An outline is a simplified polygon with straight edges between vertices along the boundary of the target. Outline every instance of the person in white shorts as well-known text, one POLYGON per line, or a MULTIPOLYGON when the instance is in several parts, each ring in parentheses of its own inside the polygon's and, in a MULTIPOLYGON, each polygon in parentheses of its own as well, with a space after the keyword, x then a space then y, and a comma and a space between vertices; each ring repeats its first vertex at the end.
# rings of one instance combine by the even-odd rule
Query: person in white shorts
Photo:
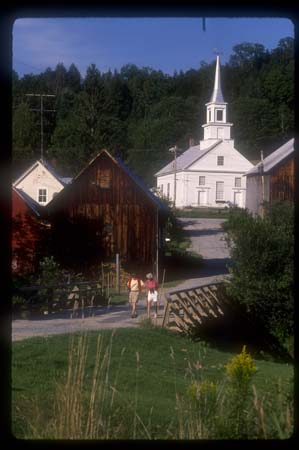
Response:
POLYGON ((154 280, 153 275, 149 272, 146 276, 146 283, 145 283, 147 294, 147 316, 149 319, 150 315, 150 311, 152 302, 154 303, 155 307, 155 318, 157 317, 158 305, 158 284, 156 280, 154 280))

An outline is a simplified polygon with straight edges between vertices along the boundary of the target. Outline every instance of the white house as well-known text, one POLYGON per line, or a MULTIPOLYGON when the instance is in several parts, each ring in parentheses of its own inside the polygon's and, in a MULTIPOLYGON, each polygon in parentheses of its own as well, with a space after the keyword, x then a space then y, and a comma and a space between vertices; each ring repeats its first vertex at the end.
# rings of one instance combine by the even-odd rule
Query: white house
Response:
POLYGON ((44 160, 37 161, 13 183, 13 187, 20 191, 22 191, 38 203, 43 206, 47 205, 52 200, 53 196, 62 190, 65 186, 67 184, 71 182, 71 178, 63 178, 58 176, 48 162, 44 160))
POLYGON ((206 124, 202 125, 205 135, 198 145, 191 146, 183 153, 155 174, 157 178, 157 186, 162 194, 175 202, 175 206, 179 208, 191 206, 206 207, 224 207, 231 203, 235 204, 241 207, 245 207, 246 189, 246 178, 244 174, 254 166, 234 148, 234 141, 231 137, 231 131, 232 123, 227 122, 227 103, 224 101, 221 88, 219 55, 217 55, 214 87, 211 99, 206 105, 207 111, 206 124), (174 186, 176 186, 176 191, 174 194, 174 186))

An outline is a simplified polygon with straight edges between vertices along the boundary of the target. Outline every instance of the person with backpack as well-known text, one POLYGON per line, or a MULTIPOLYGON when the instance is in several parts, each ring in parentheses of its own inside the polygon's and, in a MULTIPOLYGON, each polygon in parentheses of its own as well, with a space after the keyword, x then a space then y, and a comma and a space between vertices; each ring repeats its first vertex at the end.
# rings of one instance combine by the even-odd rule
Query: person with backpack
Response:
POLYGON ((131 317, 133 318, 137 318, 136 305, 138 301, 139 295, 142 290, 143 289, 144 285, 143 281, 136 276, 136 273, 131 273, 131 277, 129 279, 127 283, 127 287, 129 291, 129 301, 131 308, 132 312, 131 317))
POLYGON ((155 307, 155 313, 154 317, 157 318, 158 306, 158 284, 156 280, 154 280, 153 275, 152 273, 148 273, 146 276, 146 280, 147 300, 147 316, 149 319, 150 315, 150 311, 152 302, 154 303, 155 307))

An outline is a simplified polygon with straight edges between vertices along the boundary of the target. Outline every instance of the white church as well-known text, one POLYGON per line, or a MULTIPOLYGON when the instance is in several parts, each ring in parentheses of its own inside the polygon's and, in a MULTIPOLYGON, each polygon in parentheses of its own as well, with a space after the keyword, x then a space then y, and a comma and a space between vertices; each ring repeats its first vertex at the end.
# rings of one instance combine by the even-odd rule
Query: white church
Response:
MULTIPOLYGON (((246 190, 246 178, 245 173, 254 166, 234 148, 234 141, 231 137, 231 131, 232 123, 227 122, 227 104, 223 98, 221 87, 219 54, 217 54, 214 87, 211 99, 206 105, 207 111, 206 124, 202 125, 205 135, 198 145, 191 146, 183 153, 155 174, 157 178, 157 185, 159 192, 173 202, 177 208, 190 207, 223 207, 233 204, 245 208, 246 190)), ((176 154, 176 148, 172 149, 176 154)))

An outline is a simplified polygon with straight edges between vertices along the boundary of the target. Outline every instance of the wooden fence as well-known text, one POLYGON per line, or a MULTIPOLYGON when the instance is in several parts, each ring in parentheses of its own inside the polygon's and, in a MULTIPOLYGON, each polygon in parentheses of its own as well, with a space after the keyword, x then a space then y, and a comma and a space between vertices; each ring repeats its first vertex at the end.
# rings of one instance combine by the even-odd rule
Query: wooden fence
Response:
POLYGON ((74 312, 78 312, 80 307, 83 315, 86 308, 91 308, 97 306, 109 305, 109 297, 106 290, 100 281, 86 281, 80 282, 76 281, 72 283, 66 283, 31 286, 20 288, 14 292, 14 295, 22 297, 24 301, 20 306, 19 310, 40 314, 50 314, 54 312, 70 310, 74 312))
POLYGON ((224 283, 222 282, 217 282, 210 284, 181 290, 171 291, 166 295, 166 303, 162 325, 164 327, 181 332, 187 332, 190 328, 202 323, 213 318, 218 318, 224 315, 223 306, 220 302, 217 295, 218 288, 224 283))

